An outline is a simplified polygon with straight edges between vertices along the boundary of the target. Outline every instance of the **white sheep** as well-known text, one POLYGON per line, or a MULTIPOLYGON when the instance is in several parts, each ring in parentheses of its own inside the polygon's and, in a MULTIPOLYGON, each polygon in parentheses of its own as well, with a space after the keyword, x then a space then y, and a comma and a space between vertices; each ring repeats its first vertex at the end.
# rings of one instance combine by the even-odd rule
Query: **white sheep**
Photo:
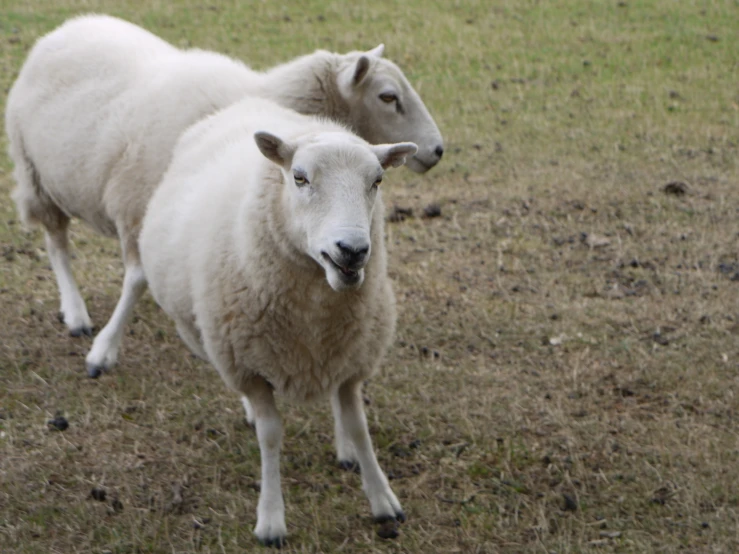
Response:
POLYGON ((140 238, 141 261, 152 293, 159 305, 175 320, 178 332, 193 352, 211 362, 228 385, 248 398, 253 409, 262 462, 262 478, 255 533, 262 543, 281 546, 286 533, 279 467, 282 426, 272 392, 296 401, 309 401, 330 395, 335 421, 337 454, 342 465, 358 461, 365 490, 376 520, 404 520, 402 509, 374 455, 364 413, 361 383, 375 372, 395 333, 395 302, 387 272, 382 199, 378 188, 384 168, 400 165, 418 149, 412 142, 372 146, 337 124, 284 109, 267 100, 246 99, 191 127, 178 142, 172 163, 148 206, 140 238))
POLYGON ((368 52, 352 52, 342 55, 320 51, 259 74, 241 63, 216 53, 197 50, 180 50, 141 28, 110 16, 91 15, 72 19, 38 41, 30 53, 7 99, 6 127, 17 186, 13 196, 23 221, 43 224, 48 255, 61 293, 61 314, 72 335, 91 334, 92 323, 71 271, 67 230, 71 217, 78 217, 97 231, 120 239, 125 269, 122 294, 109 321, 96 338, 86 360, 89 375, 95 377, 115 364, 124 329, 135 304, 146 288, 138 247, 139 229, 148 201, 166 169, 176 140, 188 126, 248 95, 264 96, 302 113, 324 115, 347 125, 371 143, 415 141, 420 149, 407 165, 421 173, 436 164, 443 153, 442 136, 419 96, 396 65, 382 58, 382 45, 368 52))

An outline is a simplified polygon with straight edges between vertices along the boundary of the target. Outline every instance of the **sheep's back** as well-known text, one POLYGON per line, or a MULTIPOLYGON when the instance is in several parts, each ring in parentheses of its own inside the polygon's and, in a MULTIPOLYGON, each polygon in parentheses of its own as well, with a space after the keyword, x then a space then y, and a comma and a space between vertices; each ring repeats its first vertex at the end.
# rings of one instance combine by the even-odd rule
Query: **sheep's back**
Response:
POLYGON ((241 63, 215 53, 180 50, 143 29, 121 20, 105 16, 87 16, 72 20, 39 40, 23 67, 10 95, 7 108, 9 135, 22 142, 24 151, 37 170, 42 186, 59 207, 72 216, 80 217, 102 233, 115 234, 118 227, 137 230, 149 198, 168 165, 176 140, 187 127, 206 116, 234 102, 254 86, 254 73, 241 63))

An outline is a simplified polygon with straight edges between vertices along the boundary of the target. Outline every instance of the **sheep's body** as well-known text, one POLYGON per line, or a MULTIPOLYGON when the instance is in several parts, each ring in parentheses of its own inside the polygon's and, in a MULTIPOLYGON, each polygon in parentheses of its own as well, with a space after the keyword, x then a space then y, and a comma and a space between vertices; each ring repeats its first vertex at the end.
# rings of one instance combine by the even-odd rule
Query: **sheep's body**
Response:
POLYGON ((265 543, 281 543, 285 532, 278 464, 280 424, 272 398, 272 389, 298 402, 322 398, 333 392, 339 456, 345 462, 349 451, 360 463, 365 487, 376 518, 402 518, 401 509, 373 455, 362 410, 361 383, 375 371, 391 341, 395 323, 395 302, 386 268, 382 201, 371 182, 377 169, 388 146, 372 147, 333 123, 301 115, 264 100, 247 99, 192 127, 178 142, 171 165, 151 201, 143 225, 140 244, 144 269, 154 298, 175 321, 181 336, 195 353, 211 361, 228 384, 252 400, 262 455, 263 484, 255 533, 265 543), (367 242, 368 261, 353 266, 359 284, 342 275, 325 256, 340 260, 335 247, 351 240, 367 242), (282 168, 265 159, 254 140, 254 133, 266 128, 294 148, 282 168), (305 171, 309 185, 300 188, 292 182, 293 172, 305 171))
POLYGON ((251 135, 264 128, 284 138, 313 132, 344 131, 340 126, 303 117, 263 101, 251 100, 234 106, 196 126, 181 138, 171 167, 151 201, 144 234, 141 239, 142 259, 153 296, 188 337, 199 337, 207 358, 213 361, 229 385, 240 391, 240 383, 258 373, 270 382, 278 393, 298 401, 313 400, 355 374, 364 379, 375 369, 377 353, 385 351, 394 329, 395 303, 386 271, 386 255, 382 246, 383 208, 378 200, 373 217, 373 249, 364 284, 357 290, 338 294, 327 285, 321 266, 303 255, 296 257, 282 229, 289 225, 279 203, 282 186, 279 168, 262 157, 251 135))
POLYGON ((439 132, 421 100, 395 65, 379 57, 381 48, 369 53, 354 52, 342 55, 319 51, 264 73, 254 72, 239 62, 212 52, 180 50, 135 25, 108 16, 85 16, 71 20, 37 42, 10 93, 5 117, 17 185, 14 197, 23 221, 41 223, 46 229, 46 244, 60 290, 62 314, 73 335, 91 332, 91 320, 70 270, 67 230, 70 217, 78 217, 103 234, 120 238, 126 270, 122 296, 108 325, 99 333, 87 358, 88 370, 93 377, 114 365, 126 321, 147 285, 139 261, 138 236, 146 206, 169 163, 176 140, 188 126, 248 95, 268 96, 278 103, 306 114, 321 114, 351 126, 370 142, 413 140, 424 146, 411 161, 413 169, 421 172, 436 164, 442 152, 439 132), (390 86, 404 102, 403 115, 391 113, 375 95, 390 86))

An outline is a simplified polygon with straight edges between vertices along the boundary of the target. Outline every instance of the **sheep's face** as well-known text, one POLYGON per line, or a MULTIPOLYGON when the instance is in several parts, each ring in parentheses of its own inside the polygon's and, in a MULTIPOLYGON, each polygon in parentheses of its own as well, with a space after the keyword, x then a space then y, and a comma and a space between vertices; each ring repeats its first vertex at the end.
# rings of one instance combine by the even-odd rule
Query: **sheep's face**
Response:
POLYGON ((266 157, 281 166, 284 181, 283 202, 287 232, 293 245, 321 266, 332 289, 339 291, 359 288, 364 281, 365 269, 371 254, 371 227, 377 194, 385 168, 402 165, 406 157, 415 153, 418 147, 412 143, 404 143, 372 146, 351 134, 342 132, 320 133, 292 142, 285 142, 270 133, 260 132, 254 136, 258 146, 266 157))
POLYGON ((339 89, 350 109, 350 119, 354 128, 361 137, 373 144, 411 141, 418 145, 418 152, 407 160, 407 166, 414 171, 420 173, 427 171, 438 163, 444 151, 442 138, 438 128, 423 102, 399 68, 393 63, 381 57, 385 46, 381 45, 373 50, 361 54, 353 53, 345 55, 346 61, 338 76, 339 89))

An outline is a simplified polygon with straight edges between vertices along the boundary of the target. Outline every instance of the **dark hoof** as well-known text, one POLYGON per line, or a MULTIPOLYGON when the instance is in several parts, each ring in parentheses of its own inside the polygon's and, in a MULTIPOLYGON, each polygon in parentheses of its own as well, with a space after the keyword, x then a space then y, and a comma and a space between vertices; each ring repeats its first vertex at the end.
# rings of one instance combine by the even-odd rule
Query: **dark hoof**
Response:
POLYGON ((79 328, 70 330, 70 335, 73 337, 79 337, 83 335, 85 335, 91 337, 93 336, 93 333, 92 328, 88 327, 83 327, 79 328))
POLYGON ((261 545, 267 547, 280 549, 285 545, 286 541, 285 537, 276 537, 274 538, 258 539, 261 545))
POLYGON ((394 539, 399 536, 398 521, 393 516, 387 516, 383 518, 377 518, 376 521, 379 525, 377 531, 378 536, 384 539, 394 539))
POLYGON ((374 518, 374 522, 377 524, 384 524, 388 522, 398 522, 402 523, 406 521, 406 517, 404 512, 400 511, 393 516, 388 515, 380 516, 374 518))
POLYGON ((89 378, 96 379, 105 371, 105 368, 101 366, 88 366, 87 369, 87 373, 89 378))
POLYGON ((354 461, 344 460, 340 460, 338 464, 340 469, 358 474, 360 474, 360 467, 358 463, 354 461))

